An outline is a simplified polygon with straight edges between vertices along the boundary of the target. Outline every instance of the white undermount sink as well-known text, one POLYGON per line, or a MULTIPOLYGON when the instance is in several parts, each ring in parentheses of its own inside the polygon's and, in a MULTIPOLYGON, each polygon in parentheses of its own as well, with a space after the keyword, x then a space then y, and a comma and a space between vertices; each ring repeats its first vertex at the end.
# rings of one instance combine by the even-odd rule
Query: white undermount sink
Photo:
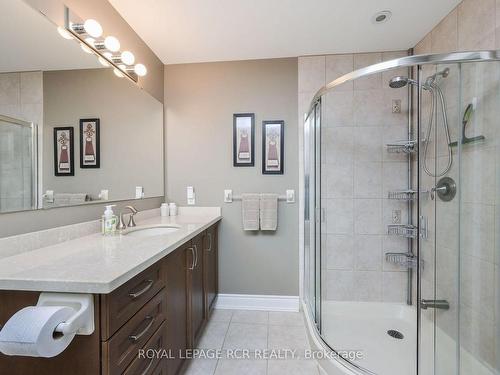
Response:
POLYGON ((147 237, 156 236, 173 233, 179 230, 180 226, 175 225, 171 224, 167 225, 140 226, 127 229, 126 231, 121 234, 131 237, 147 237))

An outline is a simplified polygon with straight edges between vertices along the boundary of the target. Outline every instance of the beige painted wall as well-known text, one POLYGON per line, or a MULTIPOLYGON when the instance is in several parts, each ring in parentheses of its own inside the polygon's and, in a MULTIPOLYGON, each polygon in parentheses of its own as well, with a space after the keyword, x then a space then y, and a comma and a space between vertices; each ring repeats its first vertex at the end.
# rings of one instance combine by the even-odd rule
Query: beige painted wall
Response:
POLYGON ((119 14, 109 2, 104 0, 23 0, 47 16, 50 20, 59 25, 64 25, 64 5, 66 5, 74 12, 83 19, 93 18, 100 22, 106 35, 113 35, 119 39, 123 50, 127 49, 133 52, 136 57, 136 61, 144 64, 148 69, 148 75, 139 79, 139 86, 143 88, 163 103, 163 64, 153 52, 142 40, 129 25, 119 14))
POLYGON ((234 194, 245 192, 276 192, 284 195, 286 189, 298 189, 297 113, 297 58, 252 61, 175 65, 166 65, 165 70, 165 85, 167 196, 169 201, 186 204, 186 186, 191 185, 196 189, 197 206, 223 206, 223 219, 220 229, 220 293, 287 295, 298 295, 298 203, 293 204, 279 203, 279 219, 278 230, 274 233, 248 233, 243 231, 241 225, 241 202, 223 203, 223 189, 233 189, 234 194), (280 119, 285 121, 285 174, 280 176, 261 175, 261 132, 262 120, 280 119), (256 116, 255 168, 236 168, 232 166, 232 115, 239 112, 254 112, 256 116))
POLYGON ((135 186, 143 186, 146 197, 164 196, 163 177, 162 173, 164 160, 163 151, 163 105, 147 93, 139 89, 130 81, 116 78, 111 69, 86 69, 82 70, 52 71, 43 73, 44 111, 43 191, 52 190, 57 193, 87 193, 96 199, 101 189, 109 189, 109 200, 130 199, 135 198, 135 186), (73 126, 75 145, 75 176, 54 176, 53 127, 73 126), (100 118, 100 169, 83 169, 79 167, 80 144, 79 121, 83 118, 100 118))

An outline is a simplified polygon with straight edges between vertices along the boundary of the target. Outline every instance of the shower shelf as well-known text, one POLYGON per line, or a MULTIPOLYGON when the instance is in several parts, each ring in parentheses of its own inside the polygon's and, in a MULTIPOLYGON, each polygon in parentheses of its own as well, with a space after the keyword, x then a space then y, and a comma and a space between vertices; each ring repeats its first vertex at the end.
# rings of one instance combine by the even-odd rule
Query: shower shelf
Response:
POLYGON ((413 190, 405 190, 403 191, 392 191, 388 192, 388 199, 395 200, 399 200, 410 201, 415 200, 417 196, 417 192, 413 190))
POLYGON ((391 235, 395 235, 404 237, 409 238, 417 238, 417 227, 413 225, 393 224, 389 225, 388 226, 388 234, 391 235))
POLYGON ((410 268, 412 269, 416 268, 417 264, 417 259, 414 255, 406 253, 399 253, 389 252, 385 254, 386 261, 406 268, 410 268))
POLYGON ((397 141, 392 143, 386 144, 386 148, 388 153, 405 153, 407 154, 412 153, 416 151, 416 146, 417 142, 413 140, 404 140, 402 141, 397 141))

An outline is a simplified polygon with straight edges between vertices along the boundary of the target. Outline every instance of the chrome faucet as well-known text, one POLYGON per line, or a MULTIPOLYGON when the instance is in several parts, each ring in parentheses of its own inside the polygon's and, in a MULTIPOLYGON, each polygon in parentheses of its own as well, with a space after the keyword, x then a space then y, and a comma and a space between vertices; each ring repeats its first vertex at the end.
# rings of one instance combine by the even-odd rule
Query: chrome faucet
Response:
POLYGON ((123 230, 127 228, 128 227, 135 227, 136 225, 135 220, 134 222, 134 217, 138 212, 138 211, 135 207, 131 206, 127 206, 124 208, 130 210, 130 215, 129 220, 127 225, 126 226, 124 220, 124 216, 125 212, 122 211, 119 216, 119 223, 117 229, 119 230, 123 230))

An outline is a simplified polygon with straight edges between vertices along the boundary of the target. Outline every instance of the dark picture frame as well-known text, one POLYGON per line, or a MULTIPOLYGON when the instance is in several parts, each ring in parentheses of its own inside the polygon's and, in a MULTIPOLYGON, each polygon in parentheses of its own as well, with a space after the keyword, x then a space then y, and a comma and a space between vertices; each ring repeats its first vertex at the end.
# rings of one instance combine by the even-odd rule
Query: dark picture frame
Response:
POLYGON ((55 176, 74 176, 74 127, 54 127, 53 130, 54 156, 54 172, 55 176))
POLYGON ((80 119, 79 123, 80 125, 80 168, 84 169, 89 168, 100 168, 100 118, 91 118, 89 119, 80 119))
POLYGON ((255 113, 238 113, 233 115, 233 167, 253 167, 255 162, 255 113))
POLYGON ((276 175, 280 175, 284 174, 284 120, 277 120, 275 121, 262 121, 262 174, 276 175))

